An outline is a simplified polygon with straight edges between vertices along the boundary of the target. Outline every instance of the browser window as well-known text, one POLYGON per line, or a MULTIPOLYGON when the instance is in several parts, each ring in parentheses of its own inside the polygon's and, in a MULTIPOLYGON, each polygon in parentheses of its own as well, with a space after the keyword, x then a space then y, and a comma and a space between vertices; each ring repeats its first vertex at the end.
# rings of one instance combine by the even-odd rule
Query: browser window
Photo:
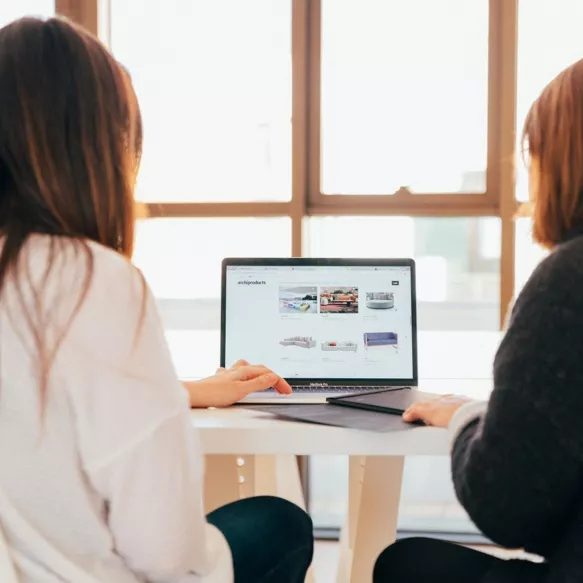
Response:
POLYGON ((408 266, 238 266, 227 266, 226 290, 225 365, 230 366, 239 358, 267 365, 286 378, 302 378, 409 379, 413 377, 413 352, 411 270, 408 266))

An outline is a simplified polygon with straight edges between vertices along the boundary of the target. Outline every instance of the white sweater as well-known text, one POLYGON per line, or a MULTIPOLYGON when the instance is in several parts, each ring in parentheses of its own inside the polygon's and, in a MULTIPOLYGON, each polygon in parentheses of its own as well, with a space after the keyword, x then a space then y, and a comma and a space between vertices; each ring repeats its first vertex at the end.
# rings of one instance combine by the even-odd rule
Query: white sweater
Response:
POLYGON ((71 321, 71 316, 82 292, 89 256, 68 240, 36 235, 25 245, 20 280, 22 296, 17 293, 16 277, 10 275, 0 298, 0 491, 12 510, 0 513, 0 520, 22 583, 54 583, 78 579, 70 574, 76 567, 95 580, 106 583, 167 582, 194 583, 227 582, 232 580, 232 562, 228 545, 220 532, 206 522, 202 502, 202 459, 197 436, 191 425, 186 392, 177 380, 151 293, 143 285, 138 271, 119 255, 97 244, 89 244, 94 269, 87 295, 71 321), (68 324, 51 369, 44 413, 39 405, 39 362, 28 318, 40 325, 49 351, 68 324), (45 269, 51 248, 56 262, 47 278, 45 269), (28 280, 39 293, 37 302, 28 280))

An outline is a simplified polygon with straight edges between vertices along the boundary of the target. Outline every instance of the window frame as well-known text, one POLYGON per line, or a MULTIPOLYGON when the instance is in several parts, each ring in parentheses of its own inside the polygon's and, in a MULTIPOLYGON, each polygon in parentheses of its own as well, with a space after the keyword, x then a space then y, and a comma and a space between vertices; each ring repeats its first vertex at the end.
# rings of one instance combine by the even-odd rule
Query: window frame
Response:
MULTIPOLYGON (((363 207, 392 215, 392 209, 398 209, 398 214, 419 215, 425 216, 434 209, 451 208, 457 213, 476 214, 481 210, 486 213, 494 212, 496 204, 498 164, 499 133, 491 122, 497 120, 491 109, 498 103, 500 77, 496 74, 498 65, 492 57, 493 44, 489 38, 488 55, 488 99, 486 192, 482 193, 459 192, 453 193, 413 193, 404 186, 394 192, 370 195, 361 193, 345 194, 323 193, 321 185, 321 41, 322 24, 321 19, 322 0, 312 0, 310 7, 310 46, 312 50, 312 58, 310 72, 310 138, 308 146, 310 164, 309 183, 309 198, 312 208, 343 207, 363 207)), ((492 1, 488 15, 492 18, 492 1)))
MULTIPOLYGON (((500 296, 500 327, 504 324, 514 293, 515 273, 515 231, 514 218, 519 207, 515 198, 515 139, 517 75, 518 0, 489 0, 487 147, 486 193, 412 193, 405 189, 386 195, 340 194, 323 194, 321 190, 320 122, 321 90, 321 0, 292 0, 292 199, 288 202, 179 202, 150 202, 143 205, 149 218, 166 217, 265 217, 286 216, 291 219, 291 256, 302 256, 306 253, 304 219, 311 216, 370 215, 428 217, 498 217, 501 223, 500 296)), ((109 44, 110 0, 55 0, 55 12, 77 22, 109 44)))

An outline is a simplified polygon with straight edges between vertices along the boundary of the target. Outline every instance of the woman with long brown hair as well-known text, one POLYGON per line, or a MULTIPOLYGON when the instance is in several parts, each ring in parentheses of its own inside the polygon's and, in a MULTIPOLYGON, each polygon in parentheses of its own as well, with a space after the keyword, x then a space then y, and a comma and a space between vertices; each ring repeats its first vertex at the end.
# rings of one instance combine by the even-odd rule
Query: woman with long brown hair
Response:
POLYGON ((0 29, 0 523, 20 582, 222 582, 235 581, 302 582, 312 554, 311 520, 302 510, 283 500, 264 497, 235 502, 204 517, 202 502, 202 455, 188 416, 188 406, 227 406, 252 391, 273 387, 286 394, 291 387, 270 370, 243 362, 208 379, 183 385, 177 381, 151 293, 139 272, 130 264, 133 243, 134 213, 133 190, 140 157, 142 132, 138 105, 129 77, 111 55, 92 35, 61 19, 23 19, 0 29))
POLYGON ((543 558, 543 562, 504 560, 462 547, 430 539, 403 539, 385 550, 376 563, 374 583, 422 583, 440 581, 451 583, 538 583, 567 583, 583 581, 583 433, 580 422, 583 415, 583 59, 559 74, 544 90, 532 106, 525 123, 523 137, 530 164, 530 189, 533 206, 533 238, 552 251, 533 273, 515 303, 507 331, 494 360, 494 388, 488 404, 451 396, 416 404, 403 414, 405 419, 449 428, 452 446, 452 476, 458 498, 479 529, 494 542, 507 548, 522 548, 543 558))

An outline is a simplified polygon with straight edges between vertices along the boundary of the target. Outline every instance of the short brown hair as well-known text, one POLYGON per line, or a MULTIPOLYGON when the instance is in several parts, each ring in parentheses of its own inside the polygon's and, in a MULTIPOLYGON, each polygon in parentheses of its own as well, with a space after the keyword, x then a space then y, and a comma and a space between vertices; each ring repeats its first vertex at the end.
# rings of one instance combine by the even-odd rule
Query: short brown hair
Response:
POLYGON ((583 60, 580 60, 562 72, 546 86, 528 113, 523 130, 523 143, 536 167, 531 186, 534 204, 533 219, 533 235, 535 240, 546 247, 552 247, 564 240, 569 232, 583 225, 583 60))

